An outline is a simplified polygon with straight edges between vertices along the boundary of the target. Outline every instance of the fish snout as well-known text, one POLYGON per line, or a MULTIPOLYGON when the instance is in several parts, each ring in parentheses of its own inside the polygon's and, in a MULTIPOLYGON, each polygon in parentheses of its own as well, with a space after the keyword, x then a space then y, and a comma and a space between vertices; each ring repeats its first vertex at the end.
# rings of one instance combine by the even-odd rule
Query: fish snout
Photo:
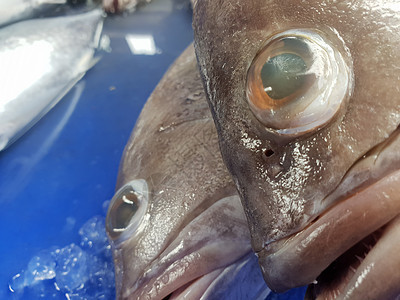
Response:
MULTIPOLYGON (((313 283, 328 266, 351 248, 360 243, 363 239, 368 238, 383 227, 400 213, 399 183, 400 179, 400 130, 396 129, 381 143, 375 146, 350 166, 345 174, 334 182, 328 180, 334 178, 328 171, 324 185, 317 182, 326 169, 321 161, 313 160, 314 155, 307 155, 306 147, 296 146, 285 153, 282 147, 270 147, 275 152, 265 160, 262 153, 253 153, 252 161, 258 161, 256 169, 260 172, 242 172, 236 180, 245 208, 252 238, 253 249, 257 254, 264 278, 271 289, 280 292, 296 287, 313 283), (280 164, 280 174, 271 172, 276 164, 280 164), (249 174, 259 174, 249 178, 249 174), (284 156, 286 163, 281 163, 284 156)), ((247 168, 252 167, 251 163, 246 163, 247 168)))
MULTIPOLYGON (((400 212, 400 185, 400 171, 396 170, 370 185, 340 201, 322 213, 317 219, 302 230, 288 237, 265 246, 262 250, 257 253, 264 278, 271 289, 280 292, 299 286, 310 284, 317 284, 320 280, 324 289, 330 290, 325 286, 328 266, 333 275, 339 274, 337 281, 338 282, 340 293, 350 292, 351 282, 356 280, 355 276, 361 276, 359 269, 368 263, 374 265, 380 262, 385 252, 392 252, 391 247, 398 248, 400 244, 395 238, 392 245, 384 235, 394 235, 390 232, 398 231, 398 220, 400 212), (355 265, 354 259, 358 261, 355 265)), ((381 276, 387 276, 385 272, 371 273, 369 280, 373 280, 381 276)), ((392 255, 393 263, 397 265, 400 261, 397 257, 392 255)), ((389 285, 397 279, 388 279, 389 285)))
POLYGON ((309 145, 295 142, 282 146, 254 138, 246 133, 241 140, 241 144, 235 146, 235 148, 222 145, 222 151, 229 170, 232 174, 243 203, 251 232, 253 249, 257 252, 269 244, 287 237, 303 229, 325 209, 327 205, 324 200, 334 187, 334 180, 341 180, 328 172, 324 172, 325 169, 320 160, 315 158, 313 149, 309 145), (323 185, 318 184, 321 177, 326 179, 327 184, 323 185), (226 149, 231 152, 226 153, 226 149))

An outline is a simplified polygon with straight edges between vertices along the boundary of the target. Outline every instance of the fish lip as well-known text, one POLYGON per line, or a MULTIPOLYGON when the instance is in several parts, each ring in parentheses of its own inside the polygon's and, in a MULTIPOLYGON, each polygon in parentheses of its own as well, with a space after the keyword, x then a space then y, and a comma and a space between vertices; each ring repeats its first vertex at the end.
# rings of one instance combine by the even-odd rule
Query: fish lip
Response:
MULTIPOLYGON (((251 252, 250 238, 244 212, 235 208, 241 208, 239 197, 237 195, 226 197, 218 200, 206 209, 193 220, 202 220, 206 212, 210 212, 211 216, 215 217, 214 213, 226 209, 231 212, 237 211, 231 214, 226 214, 222 213, 222 215, 233 220, 229 225, 237 226, 238 230, 242 227, 244 233, 239 233, 233 241, 230 237, 224 238, 223 234, 215 233, 220 239, 213 238, 212 233, 209 241, 204 241, 200 238, 198 243, 190 244, 190 251, 186 252, 182 250, 188 248, 185 244, 185 235, 182 236, 178 235, 164 248, 157 258, 151 261, 132 283, 123 282, 118 291, 120 299, 155 299, 159 300, 172 295, 184 287, 187 287, 201 278, 219 269, 224 268, 234 263, 246 255, 251 252), (235 204, 232 198, 237 199, 235 204), (217 251, 214 249, 223 249, 217 251), (207 252, 211 249, 211 253, 207 252)), ((181 231, 190 230, 191 222, 181 231)))
POLYGON ((303 229, 289 236, 266 245, 256 253, 266 282, 271 289, 278 292, 283 292, 294 287, 306 285, 314 282, 319 274, 329 266, 332 262, 358 242, 395 218, 400 212, 400 184, 400 170, 396 170, 385 176, 379 180, 352 194, 322 213, 318 218, 303 229))
MULTIPOLYGON (((189 271, 190 265, 196 266, 202 264, 202 255, 198 253, 191 253, 179 260, 173 262, 170 266, 165 269, 162 269, 156 276, 148 278, 146 276, 139 279, 132 288, 127 289, 121 288, 126 291, 122 293, 122 299, 155 299, 160 300, 170 296, 175 296, 176 292, 180 292, 184 288, 186 289, 200 279, 205 278, 215 271, 222 269, 236 262, 251 252, 250 243, 241 255, 222 265, 215 268, 211 268, 204 270, 200 268, 191 272, 189 271), (167 278, 172 277, 182 269, 186 269, 183 271, 190 274, 180 275, 169 283, 167 278), (175 285, 175 279, 179 283, 175 285)), ((211 279, 210 284, 214 281, 211 279)), ((243 243, 238 243, 238 246, 243 243)), ((202 293, 201 288, 199 293, 202 293)), ((149 270, 151 274, 151 267, 149 270)))

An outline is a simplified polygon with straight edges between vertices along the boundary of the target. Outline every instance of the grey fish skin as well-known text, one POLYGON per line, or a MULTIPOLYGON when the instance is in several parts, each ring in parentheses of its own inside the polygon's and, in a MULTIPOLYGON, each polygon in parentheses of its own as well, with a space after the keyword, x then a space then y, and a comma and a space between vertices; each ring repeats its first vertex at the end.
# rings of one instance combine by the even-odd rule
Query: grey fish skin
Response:
MULTIPOLYGON (((370 234, 387 224, 388 236, 396 229, 395 217, 400 213, 399 182, 400 157, 398 153, 400 113, 400 70, 398 66, 400 59, 400 37, 396 29, 400 24, 400 8, 397 1, 324 1, 316 0, 294 1, 209 1, 197 1, 194 11, 195 48, 205 88, 217 130, 223 159, 237 186, 249 224, 253 248, 256 252, 267 283, 273 290, 280 291, 314 282, 319 274, 344 252, 370 234), (262 123, 249 104, 247 89, 248 73, 256 56, 263 51, 269 38, 290 30, 303 30, 317 32, 332 44, 352 72, 349 93, 338 112, 325 124, 311 129, 303 135, 285 135, 262 123)), ((383 236, 362 264, 346 265, 355 271, 330 276, 339 283, 325 286, 319 277, 317 287, 321 287, 316 296, 327 295, 353 299, 367 299, 373 285, 375 299, 386 299, 400 294, 400 277, 388 271, 378 271, 377 267, 368 269, 367 261, 378 266, 383 256, 391 265, 400 266, 400 257, 384 252, 391 248, 398 249, 399 239, 393 239, 391 244, 383 236)))
POLYGON ((229 175, 223 163, 218 149, 217 136, 205 97, 197 67, 193 48, 191 45, 171 67, 160 82, 144 107, 125 149, 120 168, 117 185, 117 191, 110 204, 106 220, 106 227, 113 247, 116 275, 117 299, 162 299, 168 296, 172 299, 221 299, 225 291, 236 293, 238 299, 255 299, 258 295, 263 296, 269 292, 263 280, 259 269, 253 269, 246 285, 233 281, 242 269, 254 263, 255 255, 251 252, 249 232, 241 204, 229 175), (121 208, 135 202, 138 207, 132 216, 121 208), (123 192, 132 188, 135 193, 123 192))
POLYGON ((66 4, 67 0, 0 0, 0 27, 22 20, 31 18, 56 8, 63 4, 66 4))
POLYGON ((96 10, 78 15, 25 21, 5 27, 0 30, 0 150, 7 147, 24 133, 61 99, 95 62, 94 55, 99 43, 103 19, 101 10, 96 10))

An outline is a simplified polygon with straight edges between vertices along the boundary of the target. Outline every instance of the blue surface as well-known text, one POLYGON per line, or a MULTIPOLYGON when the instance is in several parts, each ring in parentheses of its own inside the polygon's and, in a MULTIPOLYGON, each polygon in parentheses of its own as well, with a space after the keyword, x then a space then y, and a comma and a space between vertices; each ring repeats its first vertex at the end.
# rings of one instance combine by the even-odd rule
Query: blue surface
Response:
MULTIPOLYGON (((192 40, 191 13, 188 4, 183 1, 157 0, 131 15, 106 18, 104 31, 111 39, 111 53, 106 53, 98 63, 66 97, 25 135, 8 149, 0 153, 0 253, 1 257, 0 288, 0 300, 9 298, 8 285, 11 277, 25 268, 31 257, 40 251, 55 246, 62 247, 73 242, 79 243, 78 229, 92 216, 103 214, 102 204, 113 196, 121 155, 138 116, 146 100, 168 67, 192 40), (159 53, 152 55, 133 55, 125 39, 127 34, 149 34, 153 36, 159 53)), ((278 299, 301 299, 298 295, 278 299)))

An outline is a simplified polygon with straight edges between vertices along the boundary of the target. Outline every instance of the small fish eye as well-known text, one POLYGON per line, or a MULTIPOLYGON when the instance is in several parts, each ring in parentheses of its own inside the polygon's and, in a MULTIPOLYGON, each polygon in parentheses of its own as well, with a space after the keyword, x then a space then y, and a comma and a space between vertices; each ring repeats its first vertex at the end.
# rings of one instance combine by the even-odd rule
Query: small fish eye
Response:
MULTIPOLYGON (((346 102, 350 95, 352 87, 352 70, 346 62, 341 52, 330 41, 315 31, 305 30, 291 30, 280 33, 269 39, 253 61, 248 71, 247 78, 247 98, 250 108, 257 119, 269 129, 279 134, 286 135, 299 135, 320 128, 329 122, 346 102)), ((341 48, 346 49, 342 42, 341 48)), ((339 37, 337 41, 343 41, 339 37)), ((344 51, 347 55, 349 51, 344 51)))
POLYGON ((113 240, 119 238, 122 233, 129 229, 129 231, 136 230, 139 223, 147 208, 148 199, 147 186, 146 182, 143 180, 135 180, 126 184, 116 192, 110 203, 106 220, 106 227, 109 237, 113 240))

